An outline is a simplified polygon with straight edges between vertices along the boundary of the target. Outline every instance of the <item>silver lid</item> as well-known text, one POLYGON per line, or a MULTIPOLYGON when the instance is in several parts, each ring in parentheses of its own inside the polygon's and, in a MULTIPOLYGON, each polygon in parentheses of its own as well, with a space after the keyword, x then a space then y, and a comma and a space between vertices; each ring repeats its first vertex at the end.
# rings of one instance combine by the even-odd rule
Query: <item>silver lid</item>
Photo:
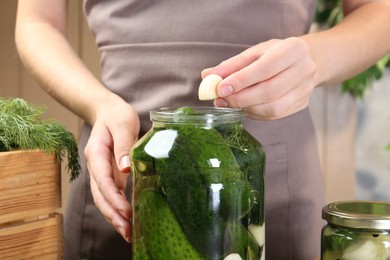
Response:
POLYGON ((386 202, 374 201, 342 201, 332 203, 326 206, 322 210, 322 218, 331 224, 347 227, 354 228, 363 229, 367 229, 390 230, 390 203, 386 202))

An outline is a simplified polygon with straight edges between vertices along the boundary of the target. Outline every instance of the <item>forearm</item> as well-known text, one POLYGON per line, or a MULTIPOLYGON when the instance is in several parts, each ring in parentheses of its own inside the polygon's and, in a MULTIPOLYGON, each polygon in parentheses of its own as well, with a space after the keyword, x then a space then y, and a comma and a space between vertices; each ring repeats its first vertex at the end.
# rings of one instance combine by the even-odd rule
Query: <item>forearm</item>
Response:
POLYGON ((390 44, 389 40, 390 30, 390 5, 389 1, 372 1, 356 7, 345 4, 344 8, 347 13, 345 19, 338 25, 328 30, 310 34, 301 37, 307 42, 309 46, 312 57, 317 66, 317 72, 314 80, 316 85, 325 85, 343 81, 363 71, 373 64, 384 55, 390 51, 390 44))
POLYGON ((23 11, 18 17, 16 29, 16 44, 21 58, 26 67, 33 75, 42 87, 52 96, 66 107, 87 121, 92 124, 94 121, 100 105, 107 104, 110 99, 118 98, 106 89, 93 75, 84 65, 68 43, 61 29, 45 22, 37 21, 22 17, 23 11))

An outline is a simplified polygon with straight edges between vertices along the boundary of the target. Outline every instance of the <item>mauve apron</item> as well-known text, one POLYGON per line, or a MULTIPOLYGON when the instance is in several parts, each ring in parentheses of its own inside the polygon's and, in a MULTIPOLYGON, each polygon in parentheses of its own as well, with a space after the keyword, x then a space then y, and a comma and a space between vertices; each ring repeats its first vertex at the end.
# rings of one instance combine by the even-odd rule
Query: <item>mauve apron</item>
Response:
MULTIPOLYGON (((101 55, 102 81, 110 90, 118 94, 135 107, 139 113, 141 121, 141 135, 150 129, 149 110, 166 106, 176 107, 184 105, 197 106, 213 105, 211 102, 199 102, 197 95, 201 71, 243 51, 248 47, 269 39, 303 35, 309 30, 315 8, 315 0, 217 0, 213 1, 201 0, 193 1, 173 0, 84 0, 85 12, 90 29, 96 37, 97 44, 101 55)), ((266 168, 266 206, 266 257, 271 260, 286 259, 312 259, 320 255, 321 208, 324 202, 324 195, 321 170, 319 164, 315 133, 308 110, 306 109, 294 115, 277 121, 257 121, 246 119, 244 123, 249 132, 263 144, 267 153, 266 168)), ((93 203, 83 151, 91 130, 86 124, 82 130, 80 148, 83 172, 79 179, 72 184, 65 221, 65 259, 131 259, 131 246, 122 239, 100 213, 93 203)))

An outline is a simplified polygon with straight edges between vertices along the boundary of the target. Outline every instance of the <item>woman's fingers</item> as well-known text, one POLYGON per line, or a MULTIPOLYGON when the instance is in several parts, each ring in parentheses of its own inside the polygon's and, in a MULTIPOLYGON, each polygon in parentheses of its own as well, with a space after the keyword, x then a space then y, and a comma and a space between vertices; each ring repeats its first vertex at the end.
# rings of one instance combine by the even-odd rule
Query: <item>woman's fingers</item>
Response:
MULTIPOLYGON (((302 39, 296 38, 291 38, 281 41, 272 41, 273 45, 268 45, 269 49, 265 52, 262 44, 253 47, 247 50, 245 55, 236 55, 235 59, 240 57, 244 60, 248 53, 257 53, 259 47, 261 55, 258 55, 258 59, 248 65, 229 75, 219 84, 218 89, 219 98, 215 100, 214 105, 221 107, 235 107, 242 108, 253 118, 269 120, 284 117, 296 112, 306 107, 312 91, 315 85, 314 78, 316 71, 315 65, 311 58, 307 44, 302 39)), ((253 54, 252 57, 257 56, 253 54)))
MULTIPOLYGON (((290 38, 283 41, 280 41, 276 43, 271 47, 256 60, 249 65, 234 73, 225 78, 223 82, 219 85, 220 90, 227 86, 231 86, 234 94, 246 88, 278 76, 282 72, 291 68, 305 58, 306 53, 308 53, 308 48, 302 39, 296 38, 290 38)), ((257 46, 253 46, 249 52, 258 53, 257 46)), ((220 95, 220 97, 226 97, 221 95, 220 95)))
MULTIPOLYGON (((101 190, 95 180, 91 174, 90 183, 91 187, 91 191, 93 195, 95 205, 96 205, 102 214, 107 220, 108 222, 112 224, 115 228, 127 242, 131 242, 131 222, 120 214, 118 212, 111 204, 107 202, 104 196, 102 195, 101 190)), ((122 191, 120 196, 124 197, 124 193, 122 191)))
POLYGON ((91 191, 95 204, 103 215, 127 241, 131 241, 131 206, 126 197, 125 191, 130 170, 130 160, 129 153, 131 148, 137 140, 140 126, 138 115, 132 107, 119 98, 114 98, 109 101, 96 112, 95 119, 89 139, 84 151, 90 176, 91 191))
MULTIPOLYGON (((244 109, 245 112, 248 117, 253 119, 268 120, 273 120, 283 118, 298 112, 302 110, 308 106, 310 94, 302 94, 297 91, 293 91, 271 102, 258 105, 251 106, 244 109)), ((303 92, 307 91, 307 88, 301 88, 303 92)))
POLYGON ((310 64, 306 64, 303 62, 294 64, 290 67, 282 71, 274 77, 257 83, 240 91, 235 94, 225 98, 229 106, 234 107, 239 107, 244 108, 260 104, 268 103, 274 101, 291 92, 297 91, 296 95, 305 95, 309 94, 303 90, 307 87, 310 88, 314 87, 313 81, 307 79, 313 78, 313 71, 310 64))
MULTIPOLYGON (((97 122, 92 130, 88 143, 85 149, 85 153, 86 155, 88 168, 90 173, 94 178, 98 188, 104 197, 106 201, 113 205, 120 213, 124 217, 128 219, 130 218, 130 206, 126 199, 121 194, 118 187, 115 182, 116 177, 115 177, 113 172, 114 166, 112 150, 113 143, 111 135, 105 125, 101 124, 97 122)), ((125 189, 126 184, 123 178, 116 181, 122 180, 120 182, 121 189, 125 189)))
POLYGON ((256 51, 253 51, 253 48, 249 48, 241 53, 226 60, 222 62, 218 65, 214 67, 203 70, 200 77, 204 78, 208 75, 212 74, 216 74, 224 78, 225 78, 234 73, 246 67, 252 63, 257 60, 272 46, 277 42, 281 41, 274 39, 260 44, 256 46, 256 51))
POLYGON ((87 160, 87 164, 90 175, 91 183, 91 190, 96 205, 105 217, 121 234, 125 239, 129 239, 130 229, 131 207, 125 196, 124 191, 126 187, 127 179, 129 175, 114 171, 116 165, 113 156, 113 142, 112 137, 106 126, 98 121, 95 124, 93 128, 87 145, 85 149, 85 153, 87 160))

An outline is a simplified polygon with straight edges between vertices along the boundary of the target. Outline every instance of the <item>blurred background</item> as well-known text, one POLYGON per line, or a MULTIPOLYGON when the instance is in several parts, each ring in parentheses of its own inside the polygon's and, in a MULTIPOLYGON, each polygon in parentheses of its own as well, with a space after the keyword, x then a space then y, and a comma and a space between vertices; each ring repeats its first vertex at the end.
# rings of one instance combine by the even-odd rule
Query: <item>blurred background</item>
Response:
POLYGON ((356 197, 359 199, 370 199, 375 200, 390 201, 390 189, 388 188, 390 183, 390 152, 389 148, 390 138, 390 69, 386 69, 383 78, 375 82, 370 90, 362 99, 357 102, 357 116, 358 120, 356 130, 356 146, 355 155, 356 153, 357 182, 356 197))
MULTIPOLYGON (((390 191, 387 187, 390 182, 390 152, 384 148, 390 143, 390 70, 389 68, 381 79, 373 82, 363 98, 357 98, 347 93, 342 93, 341 86, 325 87, 316 89, 311 100, 310 108, 317 132, 322 167, 328 202, 340 200, 357 199, 383 200, 390 201, 390 191)), ((64 108, 42 90, 25 70, 18 58, 14 42, 14 31, 17 0, 1 0, 0 6, 0 96, 5 98, 20 97, 31 103, 48 107, 46 117, 55 119, 59 121, 78 138, 82 120, 64 108)), ((94 41, 84 21, 82 10, 82 1, 76 0, 69 0, 69 14, 67 35, 75 51, 98 78, 100 74, 99 67, 99 58, 94 41)), ((65 208, 69 189, 69 177, 63 173, 62 180, 62 186, 63 208, 65 208)))

